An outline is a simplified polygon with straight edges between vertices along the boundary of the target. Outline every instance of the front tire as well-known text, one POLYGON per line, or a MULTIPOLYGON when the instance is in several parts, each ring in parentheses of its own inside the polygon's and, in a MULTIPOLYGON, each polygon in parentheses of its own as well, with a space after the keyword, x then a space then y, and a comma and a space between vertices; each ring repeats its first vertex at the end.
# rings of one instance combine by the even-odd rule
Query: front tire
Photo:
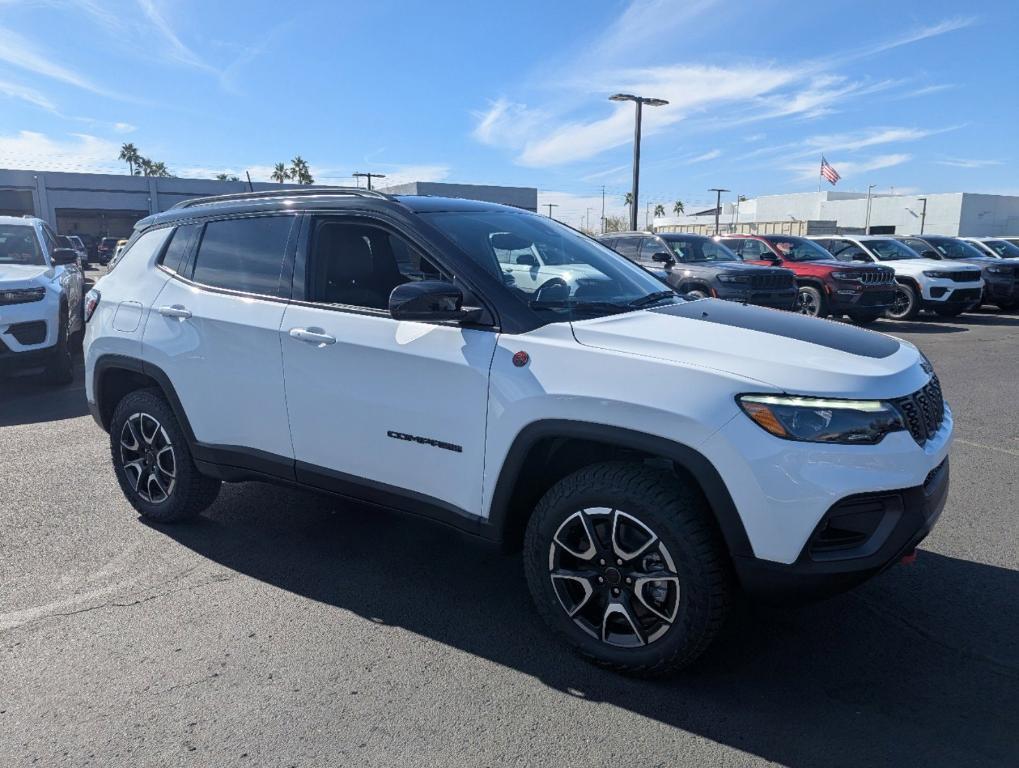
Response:
POLYGON ((65 385, 73 382, 73 363, 67 306, 62 305, 58 317, 59 330, 57 342, 51 353, 45 369, 45 377, 50 383, 58 385, 65 385))
POLYGON ((171 523, 191 519, 206 509, 217 496, 222 483, 199 473, 193 461, 185 436, 172 410, 157 388, 135 390, 127 394, 117 405, 110 423, 111 455, 118 481, 125 496, 140 514, 154 522, 171 523))
POLYGON ((919 314, 920 308, 919 295, 914 287, 905 283, 897 284, 892 306, 886 312, 887 317, 897 320, 912 320, 919 314))
POLYGON ((729 566, 723 544, 700 490, 668 472, 629 462, 610 462, 585 467, 555 484, 539 502, 526 528, 524 557, 527 582, 539 613, 552 629, 587 660, 615 670, 645 676, 670 674, 694 662, 708 647, 724 623, 730 600, 729 566))
POLYGON ((829 315, 826 298, 820 290, 813 286, 804 285, 799 287, 797 298, 797 311, 802 314, 814 317, 824 318, 829 315))

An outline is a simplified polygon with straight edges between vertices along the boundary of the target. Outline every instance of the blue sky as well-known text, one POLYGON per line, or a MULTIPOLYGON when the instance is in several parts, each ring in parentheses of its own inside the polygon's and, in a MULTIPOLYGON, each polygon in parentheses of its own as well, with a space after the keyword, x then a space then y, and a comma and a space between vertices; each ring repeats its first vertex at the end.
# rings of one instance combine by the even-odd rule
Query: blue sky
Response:
POLYGON ((645 110, 641 202, 685 201, 689 210, 714 203, 706 188, 719 185, 749 196, 816 189, 818 159, 822 151, 843 177, 837 190, 972 191, 1019 194, 1016 165, 1019 107, 1015 97, 1019 19, 1012 2, 837 2, 665 0, 493 4, 460 2, 303 2, 167 0, 0 0, 0 167, 126 172, 116 158, 121 142, 132 141, 144 155, 166 162, 175 175, 209 177, 222 170, 265 180, 273 163, 302 154, 320 183, 349 183, 353 170, 381 171, 397 181, 436 180, 537 186, 543 202, 558 203, 557 216, 576 224, 607 188, 609 212, 618 212, 629 183, 633 107, 606 101, 619 90, 666 98, 670 106, 645 110))

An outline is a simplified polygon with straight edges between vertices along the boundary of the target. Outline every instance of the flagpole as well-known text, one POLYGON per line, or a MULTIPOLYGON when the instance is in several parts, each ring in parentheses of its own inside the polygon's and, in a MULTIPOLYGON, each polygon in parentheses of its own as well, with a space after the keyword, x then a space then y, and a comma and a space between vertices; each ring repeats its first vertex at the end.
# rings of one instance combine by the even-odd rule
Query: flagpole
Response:
POLYGON ((818 189, 818 193, 822 192, 821 191, 821 182, 824 159, 823 154, 821 154, 821 158, 819 166, 818 189))

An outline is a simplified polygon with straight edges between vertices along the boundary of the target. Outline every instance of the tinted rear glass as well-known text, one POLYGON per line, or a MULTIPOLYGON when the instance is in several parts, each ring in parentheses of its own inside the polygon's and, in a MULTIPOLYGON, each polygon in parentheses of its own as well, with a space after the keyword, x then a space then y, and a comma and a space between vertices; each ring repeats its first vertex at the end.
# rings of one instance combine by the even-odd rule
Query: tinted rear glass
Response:
POLYGON ((180 270, 181 262, 186 252, 189 242, 195 231, 199 229, 200 225, 193 224, 177 227, 173 234, 170 242, 163 254, 160 261, 165 267, 176 272, 180 270))
POLYGON ((264 295, 277 295, 283 258, 293 218, 289 216, 274 216, 216 221, 207 224, 196 257, 193 278, 196 282, 211 286, 264 295))

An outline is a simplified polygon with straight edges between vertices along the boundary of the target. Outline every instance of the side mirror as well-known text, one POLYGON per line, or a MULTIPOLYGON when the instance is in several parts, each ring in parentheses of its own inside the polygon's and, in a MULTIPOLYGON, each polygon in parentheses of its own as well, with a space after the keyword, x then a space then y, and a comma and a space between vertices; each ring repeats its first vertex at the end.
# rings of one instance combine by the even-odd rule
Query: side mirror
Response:
POLYGON ((761 256, 761 260, 772 262, 774 264, 778 264, 782 262, 782 259, 779 255, 769 251, 765 251, 761 256))
POLYGON ((516 264, 524 266, 533 267, 538 266, 538 262, 535 256, 530 253, 520 254, 516 259, 516 264))
POLYGON ((921 252, 921 257, 934 260, 941 260, 940 254, 935 251, 931 250, 925 250, 921 252))
POLYGON ((398 285, 391 293, 389 299, 389 310, 392 317, 397 320, 414 321, 442 321, 453 320, 465 322, 477 321, 483 311, 479 308, 463 308, 463 295, 460 289, 450 282, 439 280, 424 280, 398 285))
POLYGON ((77 263, 78 255, 72 248, 55 248, 51 254, 51 260, 54 265, 69 265, 77 263))
POLYGON ((871 259, 867 254, 862 251, 855 251, 851 253, 850 258, 853 261, 870 263, 871 259))
POLYGON ((666 265, 674 263, 675 260, 671 254, 667 252, 657 252, 652 255, 652 262, 667 264, 666 265))

